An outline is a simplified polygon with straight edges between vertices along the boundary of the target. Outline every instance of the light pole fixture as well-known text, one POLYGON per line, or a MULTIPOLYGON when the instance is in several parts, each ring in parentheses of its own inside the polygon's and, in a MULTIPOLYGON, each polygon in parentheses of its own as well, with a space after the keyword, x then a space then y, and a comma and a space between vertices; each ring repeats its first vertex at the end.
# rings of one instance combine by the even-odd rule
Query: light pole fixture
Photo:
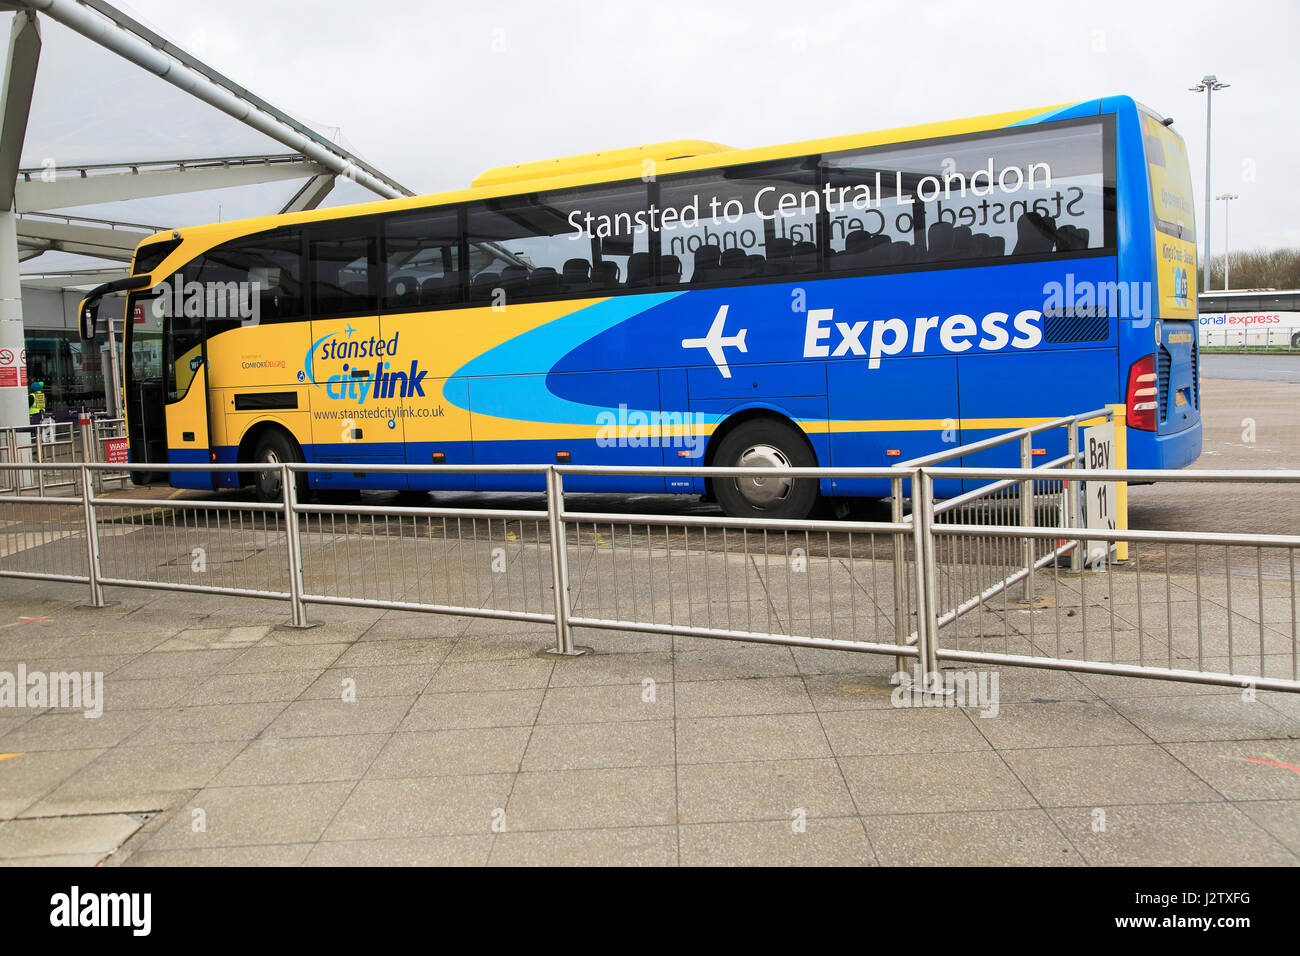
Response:
POLYGON ((1207 74, 1199 84, 1188 89, 1194 92, 1205 92, 1207 97, 1206 152, 1205 222, 1205 263, 1203 267, 1203 291, 1209 292, 1209 263, 1211 255, 1210 236, 1211 206, 1211 105, 1213 91, 1229 88, 1230 84, 1220 82, 1214 74, 1207 74))
POLYGON ((1222 193, 1214 198, 1225 202, 1225 268, 1224 291, 1229 290, 1229 235, 1228 231, 1229 219, 1228 215, 1229 209, 1228 203, 1239 198, 1238 194, 1232 193, 1222 193))

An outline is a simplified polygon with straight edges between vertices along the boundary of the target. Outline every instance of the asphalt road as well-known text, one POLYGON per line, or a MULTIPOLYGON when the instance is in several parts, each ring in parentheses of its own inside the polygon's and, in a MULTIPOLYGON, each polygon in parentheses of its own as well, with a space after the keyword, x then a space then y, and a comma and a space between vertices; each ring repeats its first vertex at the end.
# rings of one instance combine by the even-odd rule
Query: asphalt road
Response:
POLYGON ((1300 353, 1279 353, 1275 354, 1202 354, 1202 378, 1215 378, 1241 380, 1300 383, 1300 353))

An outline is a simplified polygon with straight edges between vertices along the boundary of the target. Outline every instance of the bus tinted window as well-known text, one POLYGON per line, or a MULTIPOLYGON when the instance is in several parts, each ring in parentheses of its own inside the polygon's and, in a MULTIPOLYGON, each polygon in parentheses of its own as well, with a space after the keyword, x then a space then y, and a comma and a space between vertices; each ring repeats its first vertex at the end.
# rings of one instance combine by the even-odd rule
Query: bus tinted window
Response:
POLYGON ((354 231, 360 233, 337 238, 333 237, 313 238, 309 242, 312 282, 312 310, 315 317, 350 314, 373 314, 377 312, 377 298, 372 279, 372 265, 375 261, 375 236, 363 233, 370 227, 367 222, 354 231))
POLYGON ((470 250, 470 302, 492 302, 499 289, 507 301, 593 294, 644 283, 648 275, 649 234, 645 184, 639 183, 488 200, 470 207, 468 223, 470 250))
POLYGON ((805 159, 728 168, 703 174, 666 179, 661 183, 659 220, 662 246, 662 283, 740 282, 761 276, 809 273, 818 270, 817 223, 820 198, 815 160, 805 159))
POLYGON ((419 308, 436 308, 459 303, 462 299, 458 216, 455 210, 433 210, 388 219, 384 225, 386 272, 386 280, 383 304, 385 311, 398 311, 419 308))
MULTIPOLYGON (((226 319, 247 325, 292 320, 304 317, 304 306, 301 273, 301 234, 295 231, 235 240, 210 250, 197 262, 185 267, 184 274, 187 279, 198 279, 208 289, 220 292, 208 306, 209 322, 226 319)), ((207 334, 214 335, 219 328, 212 325, 207 334)))
POLYGON ((827 156, 824 160, 832 270, 949 261, 995 259, 1011 255, 1066 254, 1105 246, 1108 193, 1102 126, 1089 123, 907 147, 893 147, 827 156))

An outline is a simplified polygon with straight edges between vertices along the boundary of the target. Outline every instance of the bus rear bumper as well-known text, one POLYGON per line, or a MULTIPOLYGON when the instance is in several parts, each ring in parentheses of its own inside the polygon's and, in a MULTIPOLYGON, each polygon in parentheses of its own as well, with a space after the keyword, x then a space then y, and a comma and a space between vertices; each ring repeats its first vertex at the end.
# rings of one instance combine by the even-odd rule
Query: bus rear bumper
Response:
POLYGON ((1202 423, 1198 421, 1192 425, 1177 432, 1162 435, 1131 428, 1127 430, 1127 467, 1135 469, 1173 469, 1187 467, 1196 461, 1202 451, 1202 423))

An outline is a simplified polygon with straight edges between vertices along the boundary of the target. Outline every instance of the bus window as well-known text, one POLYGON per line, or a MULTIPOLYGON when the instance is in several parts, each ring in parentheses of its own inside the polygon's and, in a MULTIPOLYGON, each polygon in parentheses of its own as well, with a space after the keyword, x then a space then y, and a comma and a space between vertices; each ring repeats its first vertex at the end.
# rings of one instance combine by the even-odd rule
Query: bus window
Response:
POLYGON ((326 236, 309 239, 310 274, 312 278, 312 315, 316 319, 356 314, 373 315, 378 313, 376 291, 379 269, 371 266, 377 259, 375 253, 376 235, 356 232, 369 229, 368 223, 351 227, 351 234, 338 237, 326 236))
POLYGON ((441 307, 462 302, 458 216, 455 210, 436 210, 386 219, 384 227, 384 251, 386 274, 383 308, 385 312, 441 307))
POLYGON ((1067 254, 1106 246, 1108 189, 1104 181, 1103 128, 1095 122, 905 147, 891 147, 828 155, 823 159, 830 217, 830 269, 839 270, 949 261, 998 259, 1013 255, 1067 254))
MULTIPOLYGON (((821 206, 815 159, 798 160, 742 166, 701 174, 662 180, 660 195, 661 242, 664 262, 680 264, 680 281, 687 283, 733 282, 761 276, 809 273, 818 271, 817 221, 821 206)), ((662 282, 672 284, 672 277, 666 274, 662 282)))
POLYGON ((489 302, 498 288, 510 299, 532 299, 595 294, 621 286, 637 284, 650 273, 644 267, 650 253, 645 184, 639 183, 488 200, 470 208, 468 223, 470 254, 470 301, 489 302))
POLYGON ((206 252, 198 262, 186 266, 183 271, 186 279, 197 278, 203 285, 209 337, 226 328, 301 319, 304 314, 301 281, 301 233, 291 231, 242 239, 226 243, 206 252))

